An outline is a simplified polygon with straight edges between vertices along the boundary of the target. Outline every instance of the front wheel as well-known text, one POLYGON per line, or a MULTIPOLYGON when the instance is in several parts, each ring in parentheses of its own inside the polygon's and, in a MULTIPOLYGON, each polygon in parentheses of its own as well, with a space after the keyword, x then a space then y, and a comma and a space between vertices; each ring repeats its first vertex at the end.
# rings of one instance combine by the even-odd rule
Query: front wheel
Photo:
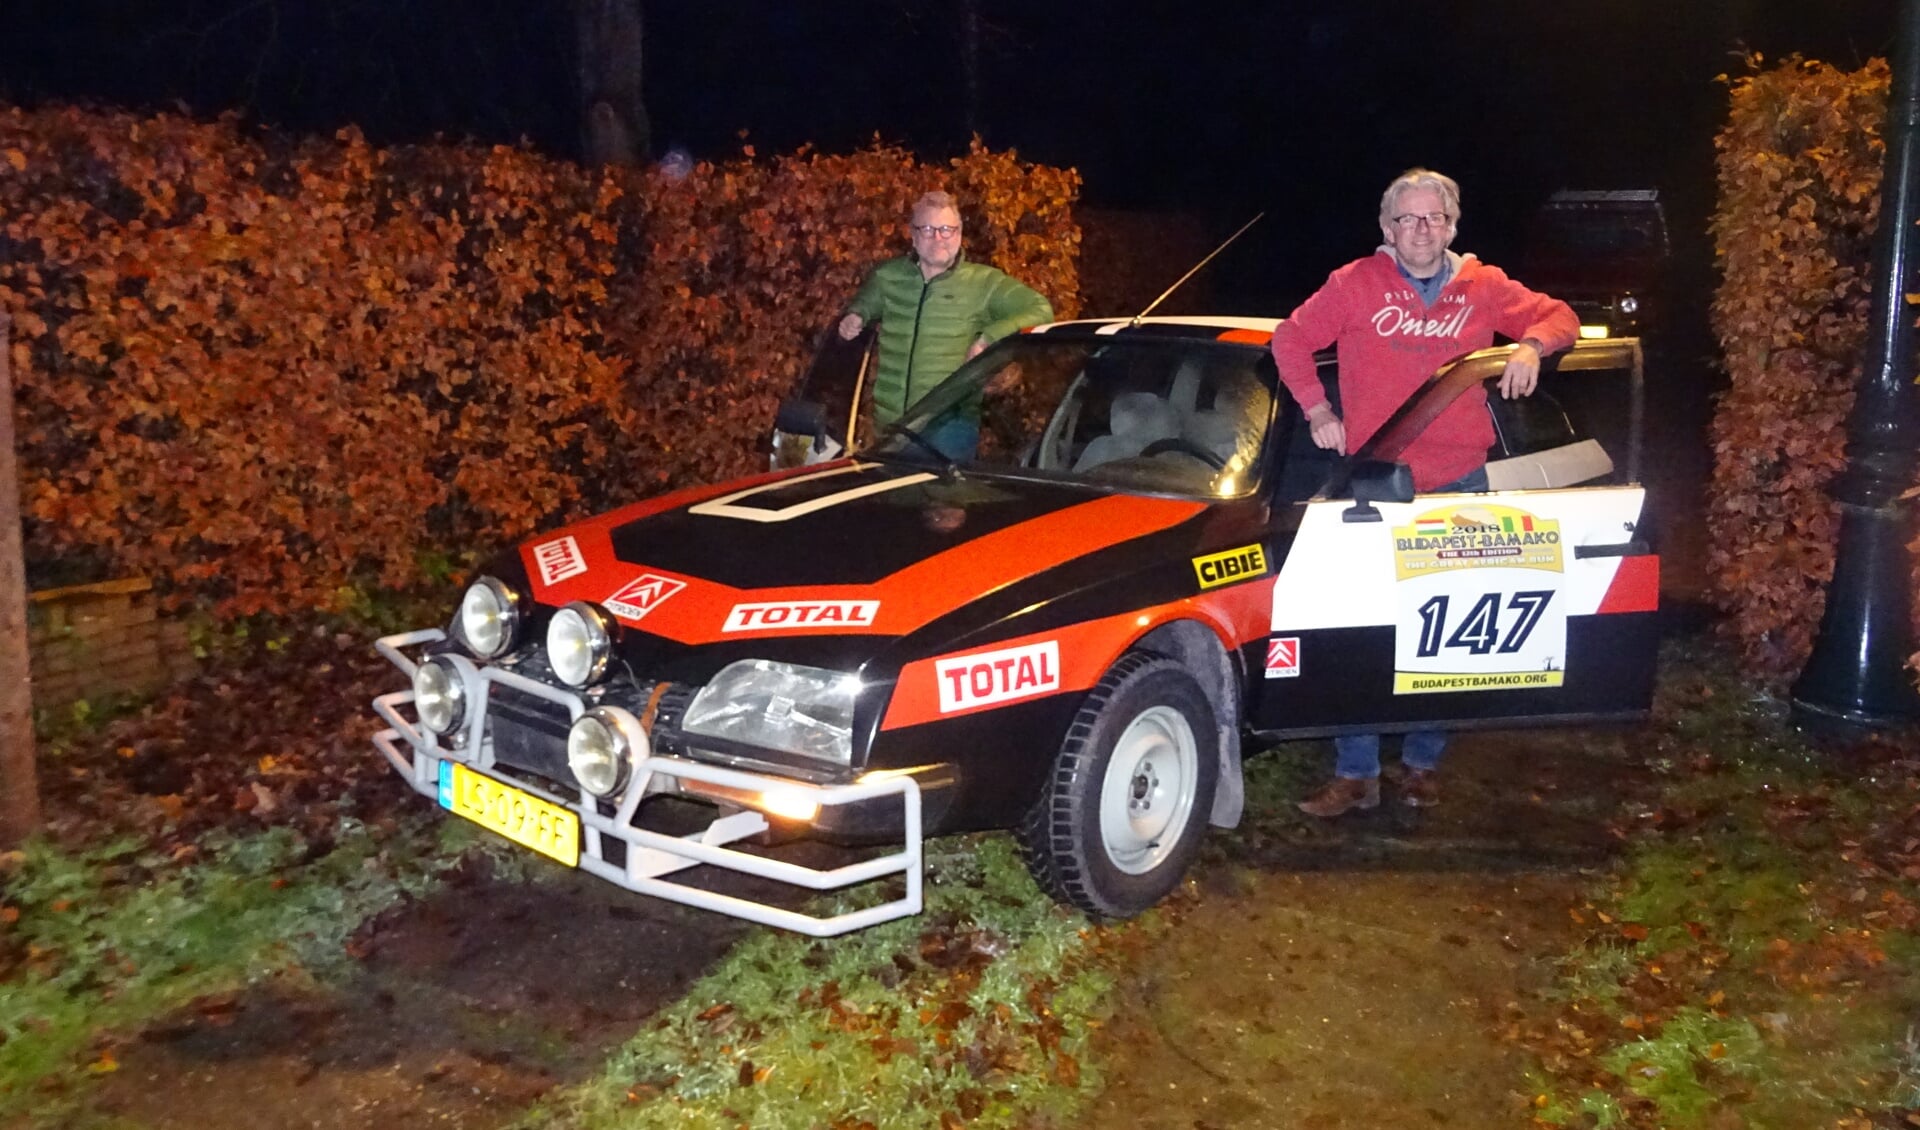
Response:
POLYGON ((1057 754, 1047 784, 1022 823, 1020 833, 1029 869, 1046 893, 1097 918, 1130 918, 1154 905, 1178 884, 1199 846, 1211 807, 1218 773, 1218 729, 1211 703, 1194 677, 1173 659, 1137 652, 1122 657, 1088 695, 1057 754))

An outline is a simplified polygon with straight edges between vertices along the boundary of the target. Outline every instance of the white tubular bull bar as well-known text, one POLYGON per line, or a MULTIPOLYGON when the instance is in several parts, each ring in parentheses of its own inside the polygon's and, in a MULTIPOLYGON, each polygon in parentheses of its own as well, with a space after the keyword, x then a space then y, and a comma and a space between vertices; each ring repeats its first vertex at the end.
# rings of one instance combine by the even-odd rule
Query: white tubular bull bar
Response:
MULTIPOLYGON (((817 937, 834 936, 922 911, 922 817, 919 785, 909 774, 887 775, 833 787, 649 753, 636 759, 614 816, 603 815, 594 797, 582 789, 569 798, 514 778, 500 782, 576 813, 584 831, 579 867, 631 891, 817 937), (773 790, 805 798, 824 808, 892 795, 901 797, 903 831, 901 850, 839 868, 821 870, 730 849, 726 845, 767 830, 766 816, 751 808, 716 818, 706 829, 680 838, 633 825, 639 804, 647 795, 671 791, 655 778, 671 778, 757 793, 773 790), (906 887, 903 897, 862 909, 829 916, 816 916, 666 880, 661 876, 703 864, 819 891, 834 890, 901 873, 906 887), (627 845, 624 867, 607 860, 601 843, 608 836, 627 845)), ((414 701, 412 688, 376 697, 372 708, 389 727, 373 736, 374 745, 417 792, 438 801, 439 762, 453 761, 498 780, 491 737, 486 725, 489 691, 495 682, 565 707, 574 721, 587 709, 580 695, 500 668, 478 666, 459 654, 448 657, 462 679, 467 711, 463 741, 451 749, 399 711, 414 701)), ((375 649, 411 678, 419 665, 402 650, 444 640, 441 629, 424 629, 378 639, 375 649)))

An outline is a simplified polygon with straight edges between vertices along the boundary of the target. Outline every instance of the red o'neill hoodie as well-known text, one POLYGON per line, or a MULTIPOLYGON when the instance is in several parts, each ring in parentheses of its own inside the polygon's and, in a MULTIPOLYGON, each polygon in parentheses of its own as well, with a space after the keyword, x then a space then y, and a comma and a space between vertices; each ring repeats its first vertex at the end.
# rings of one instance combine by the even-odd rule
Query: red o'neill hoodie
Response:
MULTIPOLYGON (((1569 347, 1577 337, 1578 319, 1565 303, 1525 288, 1498 269, 1466 254, 1455 259, 1455 272, 1432 305, 1425 305, 1384 246, 1371 257, 1344 265, 1280 324, 1272 336, 1272 350, 1281 379, 1305 412, 1327 400, 1312 359, 1315 351, 1337 343, 1339 384, 1348 453, 1360 447, 1427 378, 1454 356, 1491 346, 1496 332, 1514 340, 1534 339, 1544 356, 1569 347)), ((1412 469, 1417 490, 1425 491, 1447 484, 1481 466, 1494 439, 1483 386, 1459 396, 1400 457, 1412 469)))

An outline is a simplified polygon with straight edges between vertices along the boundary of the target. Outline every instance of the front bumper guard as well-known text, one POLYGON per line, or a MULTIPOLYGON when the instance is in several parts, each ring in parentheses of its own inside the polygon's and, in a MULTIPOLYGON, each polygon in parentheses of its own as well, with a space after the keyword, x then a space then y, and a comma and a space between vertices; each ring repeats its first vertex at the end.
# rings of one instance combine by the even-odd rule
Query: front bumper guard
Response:
MULTIPOLYGON (((816 937, 834 936, 921 912, 922 906, 922 825, 920 788, 911 775, 887 775, 843 785, 827 786, 649 753, 637 759, 614 816, 603 815, 595 798, 582 788, 571 798, 515 780, 500 782, 575 812, 584 831, 579 867, 628 890, 816 937), (755 792, 774 790, 803 796, 825 808, 897 794, 903 809, 901 850, 842 867, 822 870, 758 856, 724 846, 768 830, 765 816, 749 809, 716 818, 704 831, 677 837, 633 825, 639 803, 650 794, 664 792, 663 777, 755 792), (670 881, 662 877, 701 863, 817 891, 834 890, 901 874, 906 882, 902 898, 830 916, 816 916, 670 881), (608 861, 602 848, 606 837, 625 843, 625 866, 608 861)), ((375 698, 372 709, 390 727, 372 736, 375 746, 416 791, 438 801, 439 762, 452 760, 498 780, 487 722, 488 691, 497 683, 563 706, 574 721, 588 708, 579 695, 500 668, 478 666, 457 653, 450 658, 462 679, 467 711, 463 742, 452 748, 398 711, 415 700, 411 687, 375 698)), ((426 629, 383 637, 375 649, 411 679, 418 665, 404 650, 444 640, 442 629, 426 629)))

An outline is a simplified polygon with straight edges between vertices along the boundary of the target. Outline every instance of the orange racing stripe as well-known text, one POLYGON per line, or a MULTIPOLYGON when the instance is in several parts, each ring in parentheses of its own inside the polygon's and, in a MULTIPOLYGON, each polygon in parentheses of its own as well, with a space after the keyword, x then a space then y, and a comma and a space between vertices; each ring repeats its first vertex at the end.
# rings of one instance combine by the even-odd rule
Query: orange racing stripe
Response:
POLYGON ((1053 642, 1058 643, 1060 668, 1058 686, 1043 693, 1082 693, 1091 688, 1119 656, 1151 630, 1177 620, 1196 620, 1210 629, 1229 652, 1268 634, 1274 581, 1269 577, 1185 598, 1154 607, 1088 621, 1052 631, 1035 633, 909 663, 903 668, 880 729, 884 731, 980 712, 1042 697, 1039 693, 979 706, 942 711, 937 666, 941 661, 1053 642))

